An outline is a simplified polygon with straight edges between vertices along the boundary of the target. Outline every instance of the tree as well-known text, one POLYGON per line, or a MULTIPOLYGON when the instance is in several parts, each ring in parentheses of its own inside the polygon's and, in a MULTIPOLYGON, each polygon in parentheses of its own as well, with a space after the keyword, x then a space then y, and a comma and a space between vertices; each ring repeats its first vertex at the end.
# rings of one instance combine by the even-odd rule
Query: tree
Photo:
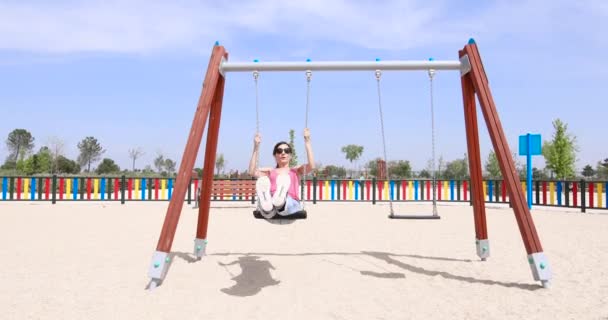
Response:
POLYGON ((99 174, 106 174, 120 172, 120 168, 114 161, 114 160, 108 158, 104 158, 97 168, 96 173, 99 174))
POLYGON ((141 157, 144 153, 141 149, 141 148, 137 147, 139 148, 133 148, 129 150, 129 156, 132 160, 132 171, 135 171, 135 163, 137 159, 141 157))
MULTIPOLYGON (((350 161, 352 165, 352 162, 358 160, 362 154, 364 150, 364 147, 359 145, 349 144, 350 145, 343 146, 341 150, 344 154, 345 152, 346 159, 350 161)), ((351 175, 352 177, 352 173, 351 171, 351 175)))
POLYGON ((220 153, 217 157, 215 163, 215 164, 217 171, 216 175, 219 175, 220 171, 224 169, 225 163, 225 161, 223 153, 220 153))
POLYGON ((402 178, 408 178, 412 176, 412 174, 411 165, 409 161, 401 160, 397 160, 399 161, 390 161, 388 166, 389 176, 389 177, 402 178))
POLYGON ((168 158, 165 160, 164 166, 168 174, 171 175, 176 171, 176 162, 168 158))
POLYGON ((605 158, 603 162, 599 161, 598 161, 596 169, 596 173, 599 179, 608 179, 608 158, 605 158))
POLYGON ((49 147, 50 152, 51 156, 51 173, 55 173, 57 169, 57 161, 59 156, 63 155, 64 146, 64 142, 60 139, 57 137, 52 137, 48 139, 47 144, 49 147))
POLYGON ((9 150, 10 154, 9 158, 11 158, 16 162, 19 160, 23 159, 25 155, 29 153, 34 147, 34 138, 28 130, 22 129, 16 129, 9 133, 6 143, 9 150))
POLYGON ((584 177, 588 178, 592 177, 596 174, 595 170, 590 166, 592 165, 586 165, 581 172, 584 177))
POLYGON ((67 158, 64 156, 60 155, 56 160, 56 172, 59 173, 78 174, 81 170, 80 165, 76 162, 67 158))
POLYGON ((154 160, 154 165, 158 173, 161 173, 163 170, 165 163, 164 155, 163 154, 159 152, 157 156, 154 160))
POLYGON ((421 178, 431 178, 431 174, 427 169, 423 169, 423 170, 419 172, 418 177, 421 178))
POLYGON ((78 158, 78 163, 82 166, 87 165, 87 172, 91 172, 90 171, 91 164, 100 160, 102 154, 106 152, 101 146, 97 139, 93 137, 89 136, 84 139, 78 143, 78 147, 80 151, 78 158))
POLYGON ((442 176, 442 172, 444 171, 446 164, 444 158, 443 160, 443 156, 440 156, 438 160, 437 170, 436 175, 437 178, 439 178, 442 176))
POLYGON ((370 176, 377 177, 378 175, 378 164, 377 166, 378 160, 381 160, 381 158, 376 158, 376 159, 368 161, 368 162, 365 166, 370 176))
POLYGON ((442 176, 443 179, 468 179, 468 165, 466 159, 457 159, 447 163, 446 168, 442 176))
POLYGON ((553 171, 558 179, 564 179, 573 178, 575 175, 575 166, 577 146, 576 145, 576 138, 567 133, 567 125, 559 119, 553 120, 553 126, 555 130, 552 141, 545 141, 543 145, 542 151, 547 167, 553 171))
POLYGON ((485 166, 486 173, 488 177, 489 178, 494 179, 502 177, 500 166, 496 155, 494 151, 490 151, 485 166))
POLYGON ((538 180, 545 180, 549 179, 549 177, 546 171, 547 170, 539 170, 538 168, 534 167, 533 166, 532 173, 533 179, 538 180))
POLYGON ((292 150, 291 158, 290 161, 289 165, 292 166, 296 166, 298 163, 298 161, 295 146, 295 132, 292 128, 289 132, 290 142, 290 146, 292 150))
POLYGON ((332 165, 327 165, 329 166, 325 166, 324 170, 327 177, 330 178, 334 178, 332 177, 338 178, 342 178, 346 177, 346 170, 344 167, 332 165))

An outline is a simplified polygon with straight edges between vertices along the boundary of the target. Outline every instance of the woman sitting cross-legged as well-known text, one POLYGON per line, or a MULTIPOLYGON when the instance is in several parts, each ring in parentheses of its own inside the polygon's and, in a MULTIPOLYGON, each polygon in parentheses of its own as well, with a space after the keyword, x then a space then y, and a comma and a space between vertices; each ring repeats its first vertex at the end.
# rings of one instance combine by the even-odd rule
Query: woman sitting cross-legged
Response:
POLYGON ((274 146, 273 153, 276 163, 276 167, 272 168, 256 168, 259 148, 261 138, 258 133, 254 138, 254 146, 249 168, 249 173, 257 178, 256 187, 256 191, 258 198, 257 205, 258 209, 266 219, 277 214, 284 216, 296 213, 303 210, 299 195, 299 176, 305 173, 310 173, 315 168, 314 164, 314 160, 310 138, 310 132, 307 127, 304 131, 305 148, 307 153, 308 163, 303 165, 292 167, 289 165, 292 155, 292 148, 288 143, 283 141, 279 142, 274 146))

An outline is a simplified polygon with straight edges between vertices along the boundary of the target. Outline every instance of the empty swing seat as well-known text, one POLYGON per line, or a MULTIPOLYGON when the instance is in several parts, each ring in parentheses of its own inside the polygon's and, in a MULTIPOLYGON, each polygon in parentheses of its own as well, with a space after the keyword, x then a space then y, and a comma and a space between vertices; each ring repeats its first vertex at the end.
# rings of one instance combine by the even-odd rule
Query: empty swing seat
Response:
POLYGON ((255 210, 254 209, 253 214, 256 219, 277 220, 293 220, 306 219, 307 217, 307 212, 304 210, 288 215, 284 216, 279 214, 275 214, 272 218, 268 219, 265 218, 259 211, 260 210, 255 210))

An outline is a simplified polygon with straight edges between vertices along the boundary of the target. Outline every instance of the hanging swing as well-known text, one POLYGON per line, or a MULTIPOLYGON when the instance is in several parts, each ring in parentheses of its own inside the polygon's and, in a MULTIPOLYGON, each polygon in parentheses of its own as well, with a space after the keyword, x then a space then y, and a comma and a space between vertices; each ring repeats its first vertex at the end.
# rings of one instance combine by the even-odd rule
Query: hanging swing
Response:
MULTIPOLYGON (((305 197, 302 197, 301 201, 302 205, 302 210, 291 214, 285 215, 278 214, 275 210, 271 213, 266 213, 261 211, 256 208, 253 212, 253 216, 257 219, 264 219, 272 223, 279 224, 285 224, 294 222, 296 220, 307 219, 307 212, 305 209, 305 197)), ((259 133, 259 102, 258 85, 259 73, 256 69, 253 74, 255 85, 256 107, 256 134, 259 133)), ((307 69, 306 74, 307 86, 306 101, 305 124, 305 128, 308 128, 308 117, 310 101, 310 84, 312 76, 312 72, 307 69)), ((307 176, 307 166, 304 166, 304 172, 303 176, 307 176)), ((259 163, 259 153, 257 153, 256 162, 256 167, 259 163)))
MULTIPOLYGON (((430 97, 431 119, 432 143, 432 187, 433 191, 432 196, 432 200, 433 208, 432 215, 415 215, 395 214, 393 207, 393 197, 391 192, 389 196, 389 201, 390 213, 388 217, 392 219, 441 219, 437 212, 436 195, 436 184, 435 161, 435 140, 434 117, 433 86, 433 78, 436 71, 430 68, 428 72, 430 81, 430 97)), ((387 179, 391 179, 388 173, 388 167, 383 119, 380 82, 382 73, 380 70, 376 70, 375 74, 377 82, 378 104, 381 124, 382 139, 384 156, 384 160, 387 165, 384 166, 384 175, 387 179)), ((432 58, 428 60, 432 60, 432 58)))

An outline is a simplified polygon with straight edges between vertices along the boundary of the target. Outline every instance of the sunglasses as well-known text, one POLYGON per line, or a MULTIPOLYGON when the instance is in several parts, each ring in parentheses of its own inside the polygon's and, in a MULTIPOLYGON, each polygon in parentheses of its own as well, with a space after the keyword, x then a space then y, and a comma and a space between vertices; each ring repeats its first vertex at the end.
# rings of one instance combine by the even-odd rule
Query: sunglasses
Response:
POLYGON ((283 153, 287 154, 291 154, 291 148, 279 148, 275 149, 274 155, 275 154, 279 154, 283 153))

